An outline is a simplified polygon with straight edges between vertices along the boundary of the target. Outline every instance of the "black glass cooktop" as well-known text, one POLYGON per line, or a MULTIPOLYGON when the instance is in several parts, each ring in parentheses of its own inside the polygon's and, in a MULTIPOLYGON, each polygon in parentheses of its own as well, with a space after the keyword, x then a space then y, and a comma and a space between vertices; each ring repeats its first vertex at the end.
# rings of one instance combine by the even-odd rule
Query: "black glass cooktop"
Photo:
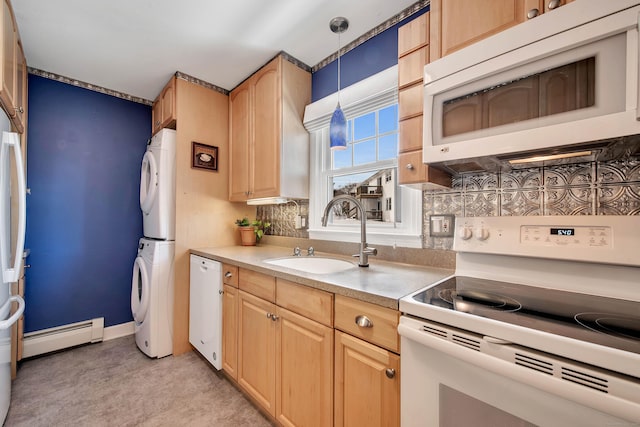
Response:
POLYGON ((529 328, 640 354, 640 302, 629 301, 617 299, 495 281, 462 276, 455 276, 437 285, 417 294, 413 298, 418 302, 508 323, 529 328))

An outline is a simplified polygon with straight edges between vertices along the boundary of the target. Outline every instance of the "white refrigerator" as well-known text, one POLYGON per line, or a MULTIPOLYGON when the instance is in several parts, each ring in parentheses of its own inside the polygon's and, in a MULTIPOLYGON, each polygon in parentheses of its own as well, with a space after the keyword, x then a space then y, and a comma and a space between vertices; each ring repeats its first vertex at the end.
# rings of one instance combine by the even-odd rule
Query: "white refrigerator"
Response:
POLYGON ((25 303, 21 297, 11 295, 11 284, 18 281, 22 272, 22 268, 26 222, 26 186, 23 162, 19 134, 10 132, 10 123, 5 114, 0 113, 0 129, 2 133, 2 139, 0 153, 0 263, 2 279, 0 290, 0 423, 4 423, 9 407, 11 396, 11 327, 20 317, 24 311, 25 303), (18 309, 11 315, 11 307, 14 302, 18 304, 18 309))

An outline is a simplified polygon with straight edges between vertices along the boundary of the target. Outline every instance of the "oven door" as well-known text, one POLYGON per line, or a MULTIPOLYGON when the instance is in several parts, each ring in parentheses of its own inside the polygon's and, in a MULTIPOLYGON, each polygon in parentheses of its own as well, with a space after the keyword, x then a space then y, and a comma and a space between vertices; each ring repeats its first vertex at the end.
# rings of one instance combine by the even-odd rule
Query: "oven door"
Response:
MULTIPOLYGON (((402 352, 401 365, 401 423, 403 427, 424 426, 473 426, 478 427, 502 425, 507 426, 579 426, 630 425, 634 422, 640 422, 640 406, 620 398, 610 398, 605 394, 559 380, 531 369, 501 360, 477 351, 475 344, 462 335, 458 337, 461 345, 451 343, 424 331, 425 326, 429 327, 430 323, 402 315, 399 328, 402 352), (616 412, 621 418, 593 409, 599 405, 616 412), (585 397, 595 404, 577 403, 573 398, 584 401, 585 397)), ((491 345, 502 346, 503 342, 483 338, 491 345)))

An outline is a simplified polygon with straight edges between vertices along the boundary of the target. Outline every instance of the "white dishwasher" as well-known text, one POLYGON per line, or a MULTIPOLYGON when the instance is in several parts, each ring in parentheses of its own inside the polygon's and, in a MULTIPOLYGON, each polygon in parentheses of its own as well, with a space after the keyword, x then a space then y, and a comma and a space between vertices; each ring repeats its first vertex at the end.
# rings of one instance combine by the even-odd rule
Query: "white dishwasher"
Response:
POLYGON ((217 370, 221 369, 222 323, 222 290, 221 263, 200 256, 190 255, 190 309, 189 316, 189 341, 217 370))

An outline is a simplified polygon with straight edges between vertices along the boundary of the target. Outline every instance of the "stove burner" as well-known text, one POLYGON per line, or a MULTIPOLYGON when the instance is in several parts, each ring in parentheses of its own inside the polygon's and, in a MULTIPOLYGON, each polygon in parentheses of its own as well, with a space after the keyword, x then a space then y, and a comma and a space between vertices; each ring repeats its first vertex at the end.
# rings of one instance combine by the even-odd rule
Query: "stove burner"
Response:
POLYGON ((574 318, 577 322, 584 327, 594 331, 617 337, 638 340, 640 339, 640 318, 637 318, 609 313, 587 312, 575 314, 574 318))
MULTIPOLYGON (((482 305, 482 306, 498 310, 512 312, 520 310, 522 306, 518 301, 512 298, 479 290, 468 289, 462 290, 450 289, 444 289, 438 292, 439 298, 457 307, 459 305, 473 303, 482 305)), ((462 311, 468 311, 463 309, 462 311)))

